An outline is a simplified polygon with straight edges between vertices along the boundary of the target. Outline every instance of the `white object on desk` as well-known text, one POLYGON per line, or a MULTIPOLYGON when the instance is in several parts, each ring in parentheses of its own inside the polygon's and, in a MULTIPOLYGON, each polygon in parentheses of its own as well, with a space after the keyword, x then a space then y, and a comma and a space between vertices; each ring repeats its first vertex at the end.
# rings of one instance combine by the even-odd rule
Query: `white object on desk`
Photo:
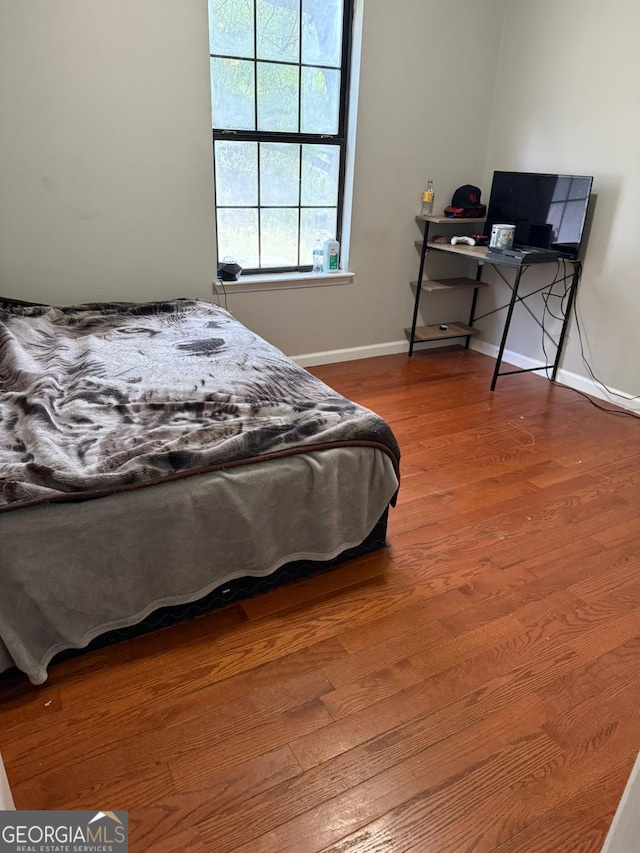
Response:
POLYGON ((515 232, 515 225, 507 224, 494 224, 492 226, 489 247, 492 248, 511 249, 513 245, 515 232))

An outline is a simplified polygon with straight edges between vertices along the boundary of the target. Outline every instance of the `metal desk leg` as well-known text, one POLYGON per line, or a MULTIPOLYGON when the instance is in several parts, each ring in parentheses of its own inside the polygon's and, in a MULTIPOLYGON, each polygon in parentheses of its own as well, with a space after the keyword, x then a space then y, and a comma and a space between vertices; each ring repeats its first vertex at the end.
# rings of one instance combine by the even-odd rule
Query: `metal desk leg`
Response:
POLYGON ((566 308, 560 335, 558 342, 555 360, 551 377, 551 381, 555 381, 558 369, 570 315, 575 297, 581 270, 581 266, 580 261, 573 261, 573 274, 566 308))
MULTIPOLYGON (((478 287, 475 287, 473 293, 472 302, 468 324, 471 328, 473 325, 478 294, 478 287)), ((476 270, 475 280, 479 283, 481 278, 482 270, 482 264, 479 263, 476 270)), ((465 349, 468 349, 470 344, 471 335, 467 335, 465 342, 465 349)))
POLYGON ((418 278, 417 282, 411 331, 408 356, 411 357, 413 352, 418 311, 421 293, 421 286, 427 250, 427 246, 429 229, 429 222, 425 221, 423 240, 422 244, 418 278))
POLYGON ((519 266, 517 269, 514 282, 512 288, 512 294, 505 321, 502 337, 498 354, 490 388, 491 391, 494 391, 501 364, 503 354, 506 342, 514 306, 517 300, 518 289, 523 267, 519 266))

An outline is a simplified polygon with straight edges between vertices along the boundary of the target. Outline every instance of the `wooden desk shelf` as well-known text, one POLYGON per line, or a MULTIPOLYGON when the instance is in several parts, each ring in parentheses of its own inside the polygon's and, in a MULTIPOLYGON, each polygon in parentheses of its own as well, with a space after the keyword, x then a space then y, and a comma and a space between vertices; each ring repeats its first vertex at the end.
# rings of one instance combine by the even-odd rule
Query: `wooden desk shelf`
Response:
POLYGON ((410 283, 416 290, 413 321, 411 328, 404 329, 410 341, 409 348, 409 355, 413 354, 414 342, 431 341, 458 338, 466 338, 465 344, 468 348, 471 335, 475 333, 473 326, 473 319, 478 289, 487 285, 479 280, 481 268, 478 264, 476 278, 456 277, 433 280, 424 278, 426 256, 430 251, 447 252, 481 261, 487 249, 480 247, 437 242, 428 239, 431 224, 447 226, 446 234, 451 236, 474 233, 470 226, 477 226, 484 223, 485 219, 454 219, 442 216, 424 216, 420 215, 416 217, 416 223, 424 223, 423 239, 414 243, 420 255, 420 262, 417 280, 410 283), (468 324, 454 321, 431 325, 417 326, 417 317, 421 292, 432 293, 468 289, 473 291, 471 311, 468 324))
POLYGON ((451 217, 431 215, 427 216, 421 215, 416 215, 414 219, 418 222, 427 222, 431 224, 480 224, 484 224, 486 220, 485 218, 474 218, 456 219, 451 217))
MULTIPOLYGON (((535 256, 526 259, 514 257, 495 258, 487 259, 488 249, 484 247, 445 243, 429 240, 430 225, 456 226, 456 230, 450 232, 453 237, 462 233, 474 234, 474 230, 467 227, 484 223, 485 219, 455 219, 439 216, 419 216, 415 217, 417 223, 424 223, 423 239, 414 243, 420 255, 420 261, 417 280, 410 284, 415 287, 414 312, 411 326, 405 329, 409 342, 409 356, 413 355, 414 342, 465 338, 465 348, 469 347, 470 338, 475 333, 474 322, 477 297, 479 289, 488 285, 480 280, 484 263, 494 266, 511 267, 514 271, 514 279, 512 284, 505 279, 505 283, 511 288, 511 296, 508 303, 490 312, 506 309, 506 316, 490 389, 494 390, 498 377, 514 373, 542 370, 552 371, 550 378, 553 382, 556 377, 570 314, 581 273, 581 264, 578 259, 559 255, 558 264, 562 261, 565 265, 565 276, 561 279, 556 273, 549 285, 549 295, 556 283, 571 280, 563 296, 561 311, 563 318, 561 330, 556 343, 556 354, 553 363, 532 367, 501 372, 500 368, 515 305, 540 292, 543 288, 524 295, 519 294, 520 276, 531 264, 550 263, 548 257, 536 260, 535 256), (473 291, 469 320, 467 324, 455 321, 429 325, 418 326, 417 321, 421 295, 423 291, 430 294, 446 291, 461 290, 466 288, 473 291), (463 257, 476 262, 476 278, 455 277, 435 280, 424 279, 425 263, 430 251, 463 257), (566 271, 566 265, 570 265, 573 271, 570 276, 566 271)), ((537 321, 545 334, 544 324, 537 321)))
MULTIPOLYGON (((417 326, 414 331, 414 339, 417 341, 428 341, 441 340, 462 337, 466 337, 475 334, 477 330, 462 323, 450 323, 446 324, 436 324, 425 326, 417 326)), ((411 327, 405 329, 406 334, 411 334, 411 327)))
MULTIPOLYGON (((433 280, 423 279, 421 288, 423 291, 432 292, 443 290, 457 290, 467 288, 487 287, 489 284, 470 278, 459 278, 454 278, 438 280, 433 280)), ((417 281, 412 281, 411 284, 413 287, 417 286, 417 281)))

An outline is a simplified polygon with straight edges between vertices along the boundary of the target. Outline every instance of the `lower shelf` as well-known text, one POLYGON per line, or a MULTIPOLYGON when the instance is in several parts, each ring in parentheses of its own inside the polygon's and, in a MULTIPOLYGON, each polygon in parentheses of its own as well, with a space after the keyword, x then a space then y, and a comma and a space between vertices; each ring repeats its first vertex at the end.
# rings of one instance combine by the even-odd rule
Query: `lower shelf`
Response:
MULTIPOLYGON (((417 341, 429 341, 446 339, 460 337, 465 337, 471 335, 476 334, 477 330, 464 324, 456 322, 423 326, 416 326, 414 340, 417 341)), ((405 328, 405 332, 410 339, 411 334, 411 328, 405 328)))
MULTIPOLYGON (((440 290, 458 290, 468 288, 481 288, 488 287, 488 283, 474 279, 461 277, 438 280, 433 280, 423 279, 421 287, 422 291, 432 292, 440 290)), ((417 287, 417 281, 412 281, 410 286, 417 287)))

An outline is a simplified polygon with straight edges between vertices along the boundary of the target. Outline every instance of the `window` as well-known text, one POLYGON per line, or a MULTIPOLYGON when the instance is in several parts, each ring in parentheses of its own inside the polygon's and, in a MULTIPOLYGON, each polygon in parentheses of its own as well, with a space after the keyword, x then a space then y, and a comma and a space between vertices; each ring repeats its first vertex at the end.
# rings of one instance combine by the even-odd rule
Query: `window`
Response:
POLYGON ((345 162, 346 120, 353 0, 209 0, 210 54, 218 259, 231 256, 248 272, 310 270, 315 239, 340 238, 345 162))

